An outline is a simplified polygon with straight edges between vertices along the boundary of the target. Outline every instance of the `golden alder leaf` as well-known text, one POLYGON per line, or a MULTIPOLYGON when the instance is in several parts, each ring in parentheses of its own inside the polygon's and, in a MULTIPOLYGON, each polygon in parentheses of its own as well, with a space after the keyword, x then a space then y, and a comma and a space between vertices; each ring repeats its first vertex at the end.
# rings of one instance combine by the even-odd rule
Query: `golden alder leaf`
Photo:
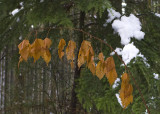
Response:
POLYGON ((98 57, 100 61, 98 63, 96 67, 96 73, 97 77, 101 80, 104 76, 105 75, 104 68, 105 66, 104 62, 104 58, 103 53, 99 53, 98 57))
POLYGON ((52 41, 48 38, 46 38, 43 40, 44 44, 44 48, 50 48, 50 47, 52 43, 52 41))
POLYGON ((61 39, 58 46, 58 54, 60 59, 62 59, 63 55, 64 57, 64 52, 63 51, 64 47, 66 44, 65 40, 63 39, 61 39))
POLYGON ((91 42, 84 40, 81 45, 78 56, 78 66, 80 69, 81 65, 83 65, 86 61, 87 63, 87 67, 88 67, 94 76, 95 73, 95 68, 96 70, 95 66, 94 57, 94 53, 93 49, 91 45, 91 42))
POLYGON ((98 57, 101 62, 104 62, 104 56, 102 52, 100 53, 99 53, 98 57))
POLYGON ((81 65, 82 65, 86 62, 89 51, 90 46, 91 48, 91 43, 88 41, 84 40, 81 44, 81 45, 78 56, 78 66, 80 69, 81 65))
POLYGON ((99 61, 96 67, 96 73, 97 77, 101 80, 105 74, 104 69, 104 64, 100 61, 99 61))
POLYGON ((104 71, 108 80, 111 86, 112 84, 113 86, 113 84, 117 78, 117 73, 115 67, 115 65, 113 57, 108 57, 105 61, 105 66, 104 71))
POLYGON ((79 50, 78 59, 78 68, 80 68, 85 62, 86 61, 85 58, 84 51, 83 53, 82 49, 79 50))
POLYGON ((133 88, 131 84, 129 84, 129 77, 127 73, 124 73, 121 78, 122 80, 122 82, 120 92, 120 96, 122 103, 124 109, 127 108, 128 105, 133 102, 133 95, 132 97, 133 88))
POLYGON ((42 58, 44 59, 47 64, 48 67, 48 63, 49 63, 51 59, 51 55, 48 49, 47 49, 45 50, 44 50, 42 54, 42 58))
POLYGON ((42 47, 44 47, 44 43, 42 39, 34 39, 36 40, 32 43, 34 44, 31 44, 31 55, 34 59, 34 62, 38 60, 39 59, 41 55, 43 55, 42 47))
POLYGON ((93 75, 95 75, 96 72, 94 71, 96 71, 94 59, 94 56, 91 56, 89 63, 87 63, 87 67, 89 68, 93 75))
POLYGON ((67 60, 74 60, 75 56, 74 51, 76 47, 76 43, 75 42, 70 40, 66 49, 67 60))
POLYGON ((23 60, 27 61, 27 60, 30 55, 30 44, 28 40, 24 40, 18 45, 19 51, 20 56, 21 54, 21 62, 23 60))

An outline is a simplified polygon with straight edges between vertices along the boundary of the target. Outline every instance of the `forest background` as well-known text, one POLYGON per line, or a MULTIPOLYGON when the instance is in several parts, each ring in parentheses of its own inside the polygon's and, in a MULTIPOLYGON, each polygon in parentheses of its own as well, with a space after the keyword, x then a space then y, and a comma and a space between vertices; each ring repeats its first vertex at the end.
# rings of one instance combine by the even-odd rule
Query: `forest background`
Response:
POLYGON ((25 114, 38 114, 42 113, 44 114, 53 113, 57 114, 62 113, 81 113, 102 114, 107 113, 112 114, 116 114, 120 113, 125 114, 134 114, 147 113, 146 105, 151 114, 158 114, 160 111, 160 83, 159 79, 160 71, 160 15, 160 0, 89 0, 25 0, 0 0, 0 26, 0 41, 1 39, 0 48, 1 53, 0 56, 0 113, 10 114, 14 113, 25 114), (116 55, 113 55, 119 80, 117 82, 115 87, 111 86, 106 78, 99 80, 98 77, 92 75, 89 69, 85 65, 78 69, 77 64, 78 50, 80 47, 83 40, 89 40, 92 44, 93 49, 95 53, 95 61, 98 62, 98 55, 101 51, 106 58, 109 57, 112 51, 109 47, 96 40, 91 38, 82 32, 67 28, 74 28, 85 31, 90 34, 99 38, 103 41, 111 45, 113 49, 120 48, 124 48, 121 42, 121 37, 113 28, 112 24, 115 19, 108 23, 105 21, 109 18, 108 16, 110 7, 122 15, 130 16, 130 14, 134 14, 140 20, 142 29, 145 35, 141 41, 133 38, 129 42, 134 44, 142 56, 138 56, 131 59, 127 65, 136 82, 130 76, 130 82, 133 86, 133 103, 131 104, 124 110, 117 99, 117 95, 121 87, 121 76, 125 71, 125 67, 116 55), (43 39, 47 37, 53 41, 50 49, 51 55, 51 60, 47 66, 42 58, 34 63, 32 58, 22 62, 18 69, 19 53, 18 46, 21 41, 27 38, 31 43, 37 38, 43 39), (65 55, 61 61, 58 55, 58 46, 59 42, 63 37, 67 43, 70 40, 75 41, 77 46, 75 53, 75 68, 72 70, 70 64, 65 55), (139 88, 142 94, 140 94, 138 88, 139 88))

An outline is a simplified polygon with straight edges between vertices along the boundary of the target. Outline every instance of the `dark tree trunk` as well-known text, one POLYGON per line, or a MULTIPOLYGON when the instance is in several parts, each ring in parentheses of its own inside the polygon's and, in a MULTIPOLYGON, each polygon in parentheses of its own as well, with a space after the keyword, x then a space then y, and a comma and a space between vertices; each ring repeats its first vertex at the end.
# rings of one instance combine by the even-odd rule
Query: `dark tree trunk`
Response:
MULTIPOLYGON (((76 108, 78 107, 76 107, 78 99, 77 100, 77 95, 75 91, 75 89, 77 84, 76 80, 80 77, 80 70, 82 69, 79 69, 77 63, 78 57, 78 53, 77 53, 75 62, 76 64, 74 76, 74 79, 72 91, 71 102, 71 107, 70 105, 71 109, 71 113, 74 114, 76 114, 76 108)), ((84 26, 85 12, 80 12, 80 19, 79 28, 83 30, 84 26)), ((78 46, 77 44, 78 51, 83 40, 83 33, 79 33, 78 44, 77 42, 78 46)))

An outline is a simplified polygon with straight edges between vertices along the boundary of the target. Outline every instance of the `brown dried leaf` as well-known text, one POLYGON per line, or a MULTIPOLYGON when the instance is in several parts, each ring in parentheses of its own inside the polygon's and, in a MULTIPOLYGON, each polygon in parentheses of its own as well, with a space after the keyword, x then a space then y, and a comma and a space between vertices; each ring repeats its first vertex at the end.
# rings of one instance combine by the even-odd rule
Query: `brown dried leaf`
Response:
POLYGON ((76 47, 76 43, 75 42, 70 40, 66 49, 67 60, 74 60, 75 56, 74 51, 76 47))
POLYGON ((63 39, 61 39, 58 46, 58 54, 60 59, 62 59, 63 55, 64 57, 64 52, 63 51, 64 47, 66 44, 65 40, 63 39))
POLYGON ((101 62, 104 62, 104 57, 102 52, 100 53, 99 53, 98 57, 101 62))
POLYGON ((43 40, 44 44, 44 48, 50 48, 50 47, 52 43, 52 41, 48 38, 46 38, 43 40))
POLYGON ((111 86, 112 85, 113 85, 115 81, 117 78, 117 73, 115 68, 110 71, 106 73, 106 76, 111 86))
POLYGON ((31 46, 31 49, 30 53, 31 51, 31 56, 33 56, 34 60, 34 62, 38 60, 40 57, 41 56, 43 55, 42 47, 44 47, 44 43, 42 39, 36 39, 31 46))
POLYGON ((18 45, 19 51, 20 56, 21 54, 21 58, 25 60, 26 62, 27 60, 30 55, 30 44, 28 40, 24 40, 18 45))
POLYGON ((97 77, 101 80, 105 74, 104 69, 104 65, 102 61, 99 61, 96 67, 96 73, 97 77))
POLYGON ((49 63, 51 59, 51 55, 48 49, 47 49, 43 51, 42 56, 42 57, 45 61, 48 67, 48 63, 49 63))

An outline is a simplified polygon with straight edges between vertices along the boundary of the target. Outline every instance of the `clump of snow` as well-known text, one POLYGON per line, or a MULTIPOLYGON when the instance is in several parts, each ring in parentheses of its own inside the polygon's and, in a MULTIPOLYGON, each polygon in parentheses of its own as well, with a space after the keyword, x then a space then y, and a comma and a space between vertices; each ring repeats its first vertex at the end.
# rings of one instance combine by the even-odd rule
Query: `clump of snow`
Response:
MULTIPOLYGON (((127 65, 132 59, 137 57, 139 52, 139 49, 135 47, 133 43, 131 43, 126 45, 122 48, 124 49, 118 48, 116 48, 115 52, 117 52, 118 55, 122 55, 122 59, 125 63, 127 65)), ((116 54, 113 52, 110 54, 112 55, 116 54)))
POLYGON ((150 65, 148 62, 147 64, 147 60, 145 56, 144 58, 144 55, 142 55, 141 53, 136 56, 143 58, 143 62, 145 63, 146 67, 148 67, 149 69, 150 65))
POLYGON ((19 12, 19 9, 17 8, 13 10, 11 14, 13 15, 13 16, 19 12))
POLYGON ((128 5, 124 2, 123 1, 121 5, 123 6, 121 7, 126 7, 128 5))
POLYGON ((116 48, 114 53, 113 51, 110 55, 114 55, 115 53, 115 51, 118 55, 122 55, 122 48, 116 48))
POLYGON ((108 11, 108 16, 110 18, 105 21, 108 23, 110 23, 113 19, 118 18, 120 18, 121 14, 120 13, 115 11, 115 10, 111 8, 111 9, 106 10, 108 11))
POLYGON ((112 22, 112 27, 116 33, 117 31, 120 36, 121 38, 121 44, 124 45, 128 44, 131 40, 132 37, 133 39, 133 37, 138 40, 140 40, 144 38, 145 33, 141 31, 141 23, 137 17, 132 14, 131 13, 129 17, 123 16, 122 15, 121 19, 118 19, 114 20, 113 24, 112 22))
POLYGON ((159 80, 159 74, 153 73, 155 79, 159 80))
POLYGON ((120 82, 120 78, 117 78, 114 83, 112 87, 113 88, 114 88, 118 87, 119 83, 117 82, 120 82))
POLYGON ((118 93, 116 94, 115 94, 119 103, 121 106, 122 107, 123 107, 122 102, 120 98, 118 93))
POLYGON ((160 17, 160 14, 156 13, 154 14, 158 17, 160 17))
POLYGON ((20 10, 24 9, 23 4, 23 2, 18 3, 20 4, 21 8, 19 10, 18 8, 14 9, 11 13, 13 16, 19 12, 20 10))

